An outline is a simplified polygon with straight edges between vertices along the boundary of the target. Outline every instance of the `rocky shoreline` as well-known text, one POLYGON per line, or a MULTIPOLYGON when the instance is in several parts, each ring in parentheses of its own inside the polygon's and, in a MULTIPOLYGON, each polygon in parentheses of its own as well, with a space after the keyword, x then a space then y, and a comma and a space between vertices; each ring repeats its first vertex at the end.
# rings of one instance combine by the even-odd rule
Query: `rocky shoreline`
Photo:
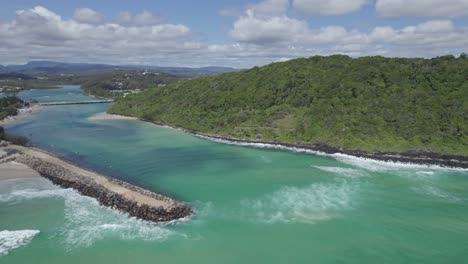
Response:
POLYGON ((78 191, 80 194, 94 198, 102 205, 108 207, 127 213, 131 216, 141 219, 154 222, 167 222, 184 218, 189 217, 194 214, 194 210, 184 203, 175 200, 116 179, 105 177, 105 180, 113 184, 114 190, 116 186, 125 192, 119 193, 113 191, 109 188, 92 178, 73 171, 64 167, 19 150, 14 160, 29 167, 55 184, 64 188, 72 188, 78 191), (146 202, 153 199, 159 201, 166 206, 156 206, 152 203, 146 202), (135 194, 143 195, 144 199, 137 199, 135 194), (133 193, 133 195, 125 195, 129 193, 133 193))
POLYGON ((389 162, 412 163, 422 165, 434 165, 452 168, 468 168, 468 157, 447 155, 427 152, 410 152, 402 153, 380 152, 372 153, 361 151, 352 151, 331 147, 327 145, 312 145, 294 144, 265 141, 246 140, 226 137, 208 135, 188 131, 193 135, 210 140, 217 141, 225 141, 234 144, 264 144, 265 147, 272 148, 292 150, 307 150, 319 152, 332 155, 335 154, 343 154, 360 158, 389 162))
POLYGON ((151 123, 158 125, 172 128, 180 130, 198 137, 213 141, 222 143, 243 145, 256 147, 260 144, 265 148, 290 150, 293 151, 313 151, 331 155, 336 154, 342 154, 367 159, 389 162, 396 162, 423 165, 434 165, 443 167, 468 169, 468 156, 459 156, 449 155, 427 152, 407 152, 403 153, 381 152, 372 153, 363 151, 352 151, 341 148, 332 147, 324 144, 309 145, 303 144, 296 144, 268 141, 243 139, 213 135, 198 132, 193 130, 166 125, 166 124, 143 119, 138 120, 151 123))

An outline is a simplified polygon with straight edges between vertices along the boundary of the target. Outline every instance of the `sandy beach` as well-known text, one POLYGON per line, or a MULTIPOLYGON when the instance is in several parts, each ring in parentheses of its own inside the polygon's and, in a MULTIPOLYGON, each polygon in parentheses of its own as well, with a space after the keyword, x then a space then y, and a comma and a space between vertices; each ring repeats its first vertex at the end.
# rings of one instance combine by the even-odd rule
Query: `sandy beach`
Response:
POLYGON ((88 118, 90 120, 138 120, 138 119, 134 117, 130 117, 121 115, 110 114, 103 112, 101 113, 99 113, 88 118))

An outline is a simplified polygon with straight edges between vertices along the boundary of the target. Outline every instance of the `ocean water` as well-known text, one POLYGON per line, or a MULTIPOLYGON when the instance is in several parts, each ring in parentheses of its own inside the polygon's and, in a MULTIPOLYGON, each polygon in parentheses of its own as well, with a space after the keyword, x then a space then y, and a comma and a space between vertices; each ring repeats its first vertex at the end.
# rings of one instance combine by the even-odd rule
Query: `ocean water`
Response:
MULTIPOLYGON (((47 107, 8 127, 7 132, 28 136, 33 144, 93 170, 166 194, 191 204, 197 210, 196 217, 168 224, 154 224, 131 218, 124 214, 99 206, 94 199, 82 196, 70 189, 61 189, 42 179, 0 182, 0 263, 297 263, 466 263, 468 248, 468 170, 462 170, 369 161, 342 155, 331 156, 222 144, 191 136, 180 131, 133 120, 96 120, 89 117, 105 111, 109 105, 76 105, 47 107)), ((82 95, 78 87, 69 86, 59 90, 34 90, 20 94, 23 98, 62 101, 90 99, 82 95)))

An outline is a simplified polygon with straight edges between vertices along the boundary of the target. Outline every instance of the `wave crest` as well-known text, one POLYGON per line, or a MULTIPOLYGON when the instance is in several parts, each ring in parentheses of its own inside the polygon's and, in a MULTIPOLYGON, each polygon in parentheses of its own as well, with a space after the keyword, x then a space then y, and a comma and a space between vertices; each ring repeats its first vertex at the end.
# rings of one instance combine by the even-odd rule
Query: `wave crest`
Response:
POLYGON ((4 230, 6 231, 0 231, 0 256, 6 255, 12 250, 26 245, 30 243, 35 236, 41 232, 38 230, 26 230, 10 231, 4 230))
POLYGON ((65 243, 69 248, 78 247, 89 247, 99 240, 106 239, 136 240, 153 241, 161 241, 166 239, 171 235, 178 234, 165 227, 172 223, 158 224, 149 222, 130 217, 127 213, 123 213, 106 207, 100 206, 97 200, 89 197, 83 196, 73 189, 61 189, 47 182, 35 189, 24 185, 14 186, 10 192, 0 196, 0 202, 20 202, 25 200, 55 198, 64 200, 65 223, 57 232, 64 237, 65 243))

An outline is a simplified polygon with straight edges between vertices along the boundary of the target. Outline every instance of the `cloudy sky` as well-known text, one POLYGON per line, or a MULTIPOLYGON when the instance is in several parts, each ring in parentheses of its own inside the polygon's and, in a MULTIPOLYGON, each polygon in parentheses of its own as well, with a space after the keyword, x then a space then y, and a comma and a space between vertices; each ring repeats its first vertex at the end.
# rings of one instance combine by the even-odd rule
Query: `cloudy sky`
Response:
POLYGON ((53 60, 57 61, 120 64, 139 64, 169 66, 229 66, 241 68, 315 55, 345 54, 355 57, 373 55, 408 57, 432 57, 440 55, 468 52, 468 0, 215 0, 173 0, 169 1, 155 0, 67 1, 49 0, 0 0, 0 64, 19 64, 34 60, 53 60))

